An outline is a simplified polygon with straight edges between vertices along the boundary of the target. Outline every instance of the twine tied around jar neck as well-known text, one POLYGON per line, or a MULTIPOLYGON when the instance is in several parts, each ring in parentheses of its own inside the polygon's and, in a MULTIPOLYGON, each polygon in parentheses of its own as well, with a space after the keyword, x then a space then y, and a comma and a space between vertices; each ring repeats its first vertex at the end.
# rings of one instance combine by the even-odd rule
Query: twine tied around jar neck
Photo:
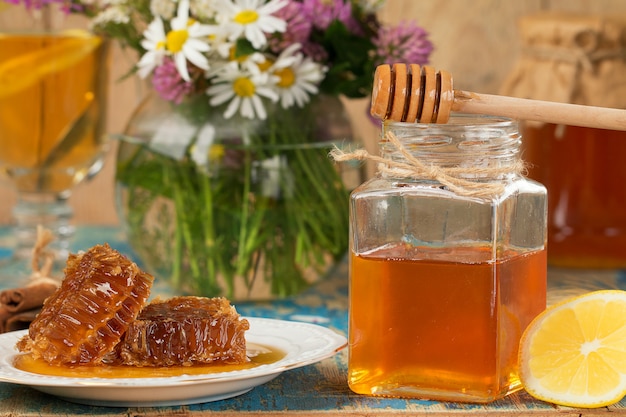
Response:
POLYGON ((437 181, 459 195, 481 198, 489 198, 501 194, 505 188, 505 184, 501 182, 480 182, 461 178, 469 176, 487 176, 493 178, 507 174, 522 174, 526 168, 524 163, 518 159, 508 166, 477 167, 443 167, 432 164, 425 164, 413 155, 401 142, 393 132, 386 132, 385 137, 404 157, 405 161, 394 160, 371 154, 366 149, 359 149, 347 152, 335 147, 329 154, 338 162, 352 160, 378 162, 378 172, 394 177, 416 179, 427 179, 437 181))

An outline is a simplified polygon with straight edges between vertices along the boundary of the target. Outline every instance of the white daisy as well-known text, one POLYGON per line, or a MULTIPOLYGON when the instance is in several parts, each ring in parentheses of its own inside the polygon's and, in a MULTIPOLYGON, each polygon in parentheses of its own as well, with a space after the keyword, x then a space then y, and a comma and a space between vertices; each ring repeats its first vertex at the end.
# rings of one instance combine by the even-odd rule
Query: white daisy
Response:
POLYGON ((305 58, 302 53, 297 53, 301 45, 296 43, 285 49, 279 56, 276 62, 270 67, 269 71, 273 76, 272 78, 275 82, 275 86, 279 96, 282 108, 289 108, 295 104, 301 108, 310 100, 310 96, 318 93, 318 85, 324 78, 326 68, 307 57, 305 58))
POLYGON ((173 55, 176 67, 182 78, 187 81, 191 81, 187 67, 187 60, 196 66, 204 70, 209 70, 209 63, 207 58, 203 53, 209 51, 208 36, 215 33, 215 29, 211 26, 203 24, 189 18, 189 0, 181 0, 179 4, 177 16, 171 20, 171 31, 166 34, 166 48, 168 52, 173 55))
POLYGON ((248 41, 250 41, 254 48, 259 49, 267 43, 265 33, 284 32, 286 29, 286 21, 272 15, 287 4, 287 0, 271 0, 267 3, 263 0, 229 0, 224 2, 222 0, 219 19, 228 37, 231 41, 241 37, 242 33, 248 41))
POLYGON ((163 22, 158 16, 152 21, 143 34, 144 38, 141 42, 142 46, 146 51, 137 64, 138 70, 138 75, 142 78, 144 78, 151 73, 154 68, 162 64, 163 58, 166 54, 166 37, 163 22))
POLYGON ((267 118, 267 114, 261 98, 264 97, 274 101, 278 100, 278 96, 268 83, 268 74, 261 72, 256 66, 249 66, 250 71, 243 71, 236 62, 232 62, 223 68, 221 72, 214 80, 214 84, 206 91, 210 97, 210 104, 214 106, 218 106, 231 100, 224 113, 224 117, 228 119, 234 115, 238 109, 242 116, 251 119, 259 118, 263 120, 267 118))

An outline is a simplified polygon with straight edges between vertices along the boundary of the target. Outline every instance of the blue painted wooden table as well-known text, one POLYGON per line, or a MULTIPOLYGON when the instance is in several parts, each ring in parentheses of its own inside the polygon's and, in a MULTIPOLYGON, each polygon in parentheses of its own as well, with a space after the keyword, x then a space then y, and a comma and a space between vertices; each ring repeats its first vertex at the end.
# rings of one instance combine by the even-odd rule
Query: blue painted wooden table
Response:
MULTIPOLYGON (((559 407, 536 400, 522 391, 487 405, 483 405, 403 399, 393 399, 363 396, 352 393, 347 386, 347 353, 345 350, 333 357, 316 364, 285 372, 272 381, 238 397, 214 402, 186 406, 119 408, 79 405, 62 400, 27 387, 0 382, 0 416, 136 416, 194 416, 209 415, 228 416, 232 415, 267 416, 281 415, 322 416, 419 415, 479 415, 586 416, 626 414, 626 400, 609 407, 587 410, 559 407)), ((343 263, 324 280, 300 295, 280 301, 236 304, 238 311, 246 316, 312 321, 345 334, 347 330, 347 264, 343 263)), ((626 274, 613 271, 583 271, 549 270, 549 302, 586 291, 602 288, 626 288, 626 274)), ((100 227, 81 227, 78 231, 74 250, 85 249, 97 243, 108 242, 113 247, 125 253, 132 253, 119 229, 100 227)), ((163 283, 156 283, 155 292, 163 283)))

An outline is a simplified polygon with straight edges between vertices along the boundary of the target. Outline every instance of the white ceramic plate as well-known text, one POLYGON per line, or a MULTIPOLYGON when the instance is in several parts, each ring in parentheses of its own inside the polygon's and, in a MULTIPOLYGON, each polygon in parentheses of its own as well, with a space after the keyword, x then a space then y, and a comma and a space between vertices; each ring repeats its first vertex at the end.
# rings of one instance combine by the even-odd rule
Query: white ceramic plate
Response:
POLYGON ((35 389, 73 402, 92 405, 117 406, 160 406, 189 404, 221 400, 243 394, 258 386, 271 380, 284 371, 315 363, 333 355, 345 347, 347 342, 345 337, 325 327, 307 323, 257 318, 246 318, 250 323, 250 328, 246 333, 247 342, 279 349, 287 354, 276 362, 249 369, 198 375, 185 375, 173 377, 143 378, 82 378, 47 376, 26 372, 16 368, 13 364, 15 356, 19 354, 14 347, 17 340, 24 335, 26 330, 0 334, 0 381, 30 386, 35 389))

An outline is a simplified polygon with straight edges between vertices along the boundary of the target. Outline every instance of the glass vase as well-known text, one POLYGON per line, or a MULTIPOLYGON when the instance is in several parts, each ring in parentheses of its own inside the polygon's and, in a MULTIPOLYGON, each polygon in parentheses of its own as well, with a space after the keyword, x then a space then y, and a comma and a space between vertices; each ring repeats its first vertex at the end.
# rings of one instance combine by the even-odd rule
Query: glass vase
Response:
POLYGON ((348 246, 348 192, 362 180, 359 166, 337 164, 327 155, 333 146, 349 146, 352 136, 351 127, 341 102, 335 97, 320 97, 304 109, 269 109, 267 120, 223 119, 223 110, 210 107, 205 96, 197 97, 179 105, 174 105, 155 96, 148 97, 133 115, 119 145, 116 177, 120 211, 131 246, 145 268, 159 279, 166 280, 175 293, 208 296, 226 296, 234 300, 265 299, 288 296, 297 293, 324 276, 334 263, 343 258, 348 246))

